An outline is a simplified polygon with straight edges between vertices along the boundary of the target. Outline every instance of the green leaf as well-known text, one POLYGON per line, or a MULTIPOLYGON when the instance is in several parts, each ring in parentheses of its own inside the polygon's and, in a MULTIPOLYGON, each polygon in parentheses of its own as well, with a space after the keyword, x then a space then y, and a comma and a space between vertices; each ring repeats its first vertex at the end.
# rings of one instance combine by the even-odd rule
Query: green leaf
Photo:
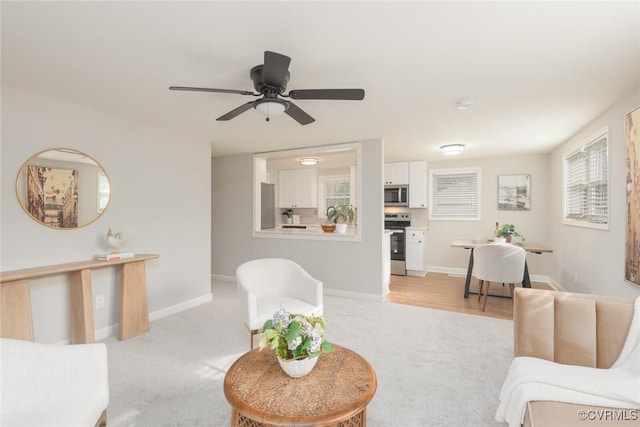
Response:
POLYGON ((274 320, 270 319, 266 321, 265 322, 262 329, 264 330, 262 331, 269 329, 274 329, 273 322, 273 321, 274 320))
POLYGON ((297 321, 292 321, 289 326, 289 330, 285 336, 286 341, 289 342, 293 341, 296 337, 300 335, 301 331, 300 323, 297 321))
POLYGON ((324 352, 328 353, 333 351, 333 347, 332 344, 327 341, 323 341, 321 347, 323 352, 324 352))

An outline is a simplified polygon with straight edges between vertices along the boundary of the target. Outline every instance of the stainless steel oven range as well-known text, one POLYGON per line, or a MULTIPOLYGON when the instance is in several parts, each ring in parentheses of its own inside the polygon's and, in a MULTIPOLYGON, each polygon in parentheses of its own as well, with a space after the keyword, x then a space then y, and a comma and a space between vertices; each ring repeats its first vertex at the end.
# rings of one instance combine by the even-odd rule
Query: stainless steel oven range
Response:
POLYGON ((391 274, 393 275, 406 275, 406 246, 405 241, 406 227, 411 225, 409 212, 402 212, 400 213, 385 213, 385 229, 391 230, 390 242, 391 274))

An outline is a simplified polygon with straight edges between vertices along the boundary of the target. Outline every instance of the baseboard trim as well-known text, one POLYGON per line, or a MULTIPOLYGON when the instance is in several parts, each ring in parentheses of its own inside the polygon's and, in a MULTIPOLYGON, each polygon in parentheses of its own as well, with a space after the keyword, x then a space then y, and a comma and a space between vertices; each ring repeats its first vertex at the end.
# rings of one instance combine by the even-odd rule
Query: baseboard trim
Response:
POLYGON ((432 266, 428 266, 427 271, 430 272, 446 274, 453 276, 458 276, 465 277, 467 272, 467 268, 454 268, 450 267, 432 266))
POLYGON ((550 279, 548 283, 555 291, 566 292, 566 291, 559 283, 552 279, 550 279))
MULTIPOLYGON (((150 322, 166 317, 173 314, 178 313, 202 304, 212 301, 213 295, 209 293, 190 300, 149 313, 149 318, 150 322)), ((95 337, 96 341, 102 340, 112 336, 118 335, 119 329, 119 323, 95 330, 95 337)), ((65 343, 69 343, 68 339, 65 343)))
MULTIPOLYGON (((467 268, 456 268, 436 266, 428 266, 428 272, 442 273, 457 277, 466 277, 467 272, 467 268)), ((532 282, 536 282, 549 284, 552 288, 556 289, 556 286, 561 289, 561 286, 554 281, 549 276, 545 275, 530 275, 530 279, 532 282)))
POLYGON ((337 289, 327 288, 323 288, 323 294, 329 296, 335 296, 354 299, 379 302, 384 302, 384 297, 381 295, 372 294, 359 292, 347 291, 337 289))
POLYGON ((229 282, 234 282, 236 281, 235 276, 224 275, 218 274, 212 274, 211 276, 212 280, 222 281, 229 282))

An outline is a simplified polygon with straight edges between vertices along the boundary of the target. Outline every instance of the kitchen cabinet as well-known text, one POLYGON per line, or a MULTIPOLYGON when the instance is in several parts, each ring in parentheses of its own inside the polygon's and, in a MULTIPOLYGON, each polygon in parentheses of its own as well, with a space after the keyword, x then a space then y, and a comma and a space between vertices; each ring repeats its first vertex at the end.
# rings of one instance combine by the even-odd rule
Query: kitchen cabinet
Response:
POLYGON ((392 163, 384 163, 384 179, 385 185, 409 185, 409 162, 394 162, 392 163))
POLYGON ((279 170, 278 192, 279 208, 317 208, 317 171, 314 169, 295 169, 291 170, 279 170))
POLYGON ((409 161, 409 208, 427 208, 427 172, 426 161, 409 161))
POLYGON ((407 227, 405 231, 406 241, 406 265, 407 275, 421 276, 425 276, 424 260, 425 230, 421 228, 415 228, 407 227))

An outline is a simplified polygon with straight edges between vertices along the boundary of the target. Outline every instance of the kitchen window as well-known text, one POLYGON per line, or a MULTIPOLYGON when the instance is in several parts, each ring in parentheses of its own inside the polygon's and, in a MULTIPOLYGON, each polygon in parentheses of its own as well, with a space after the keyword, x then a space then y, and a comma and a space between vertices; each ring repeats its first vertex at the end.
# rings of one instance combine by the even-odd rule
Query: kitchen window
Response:
POLYGON ((429 206, 429 219, 434 220, 480 220, 480 167, 473 168, 430 170, 430 180, 431 186, 429 206))
POLYGON ((588 140, 586 144, 566 157, 564 163, 564 224, 599 229, 608 229, 608 130, 604 129, 588 140))
POLYGON ((351 205, 351 175, 328 175, 318 177, 318 217, 326 217, 327 208, 330 206, 345 205, 351 205))

